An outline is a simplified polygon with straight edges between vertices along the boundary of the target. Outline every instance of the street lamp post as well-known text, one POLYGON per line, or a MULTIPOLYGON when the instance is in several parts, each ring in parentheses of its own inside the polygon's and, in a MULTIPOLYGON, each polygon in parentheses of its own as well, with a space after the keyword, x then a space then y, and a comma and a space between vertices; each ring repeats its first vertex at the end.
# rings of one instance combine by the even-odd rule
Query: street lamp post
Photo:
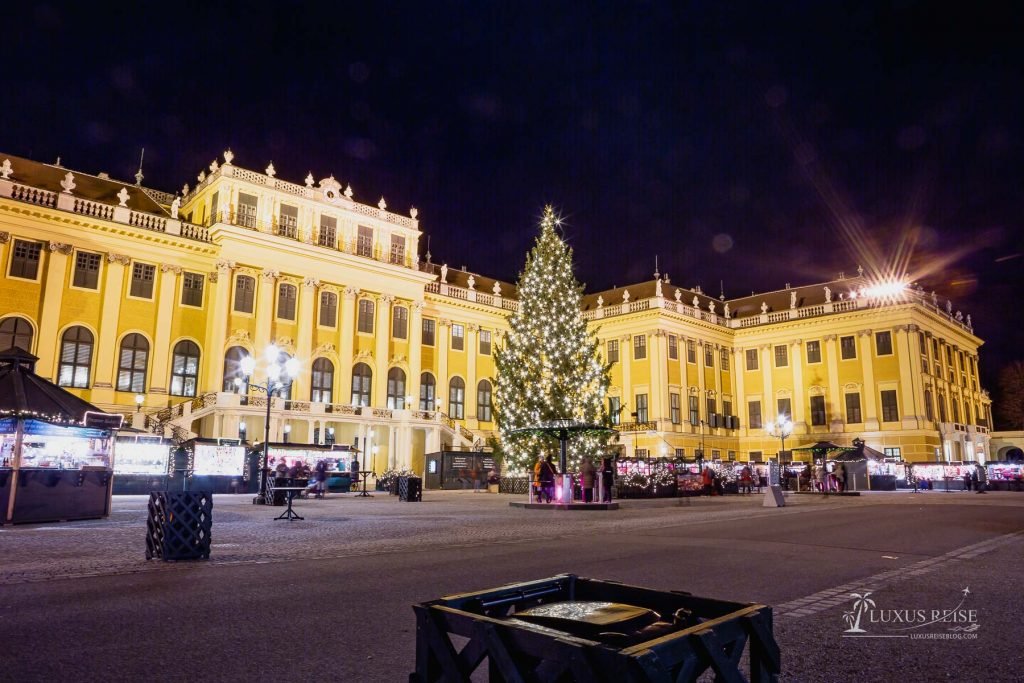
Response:
POLYGON ((785 414, 779 414, 776 419, 768 424, 766 430, 770 436, 780 438, 781 441, 780 450, 777 455, 777 470, 781 485, 781 458, 784 451, 785 439, 792 433, 793 427, 792 421, 785 414))
POLYGON ((269 451, 270 423, 272 400, 275 393, 279 394, 297 377, 300 367, 297 359, 290 358, 282 364, 280 360, 282 352, 276 345, 272 344, 264 350, 264 357, 267 362, 266 374, 267 378, 264 384, 253 383, 249 380, 255 370, 256 362, 251 356, 244 356, 240 362, 240 368, 245 378, 235 378, 235 385, 240 386, 244 383, 246 390, 254 389, 267 395, 263 451, 263 466, 260 470, 260 490, 255 502, 259 504, 266 504, 267 475, 269 471, 269 451))

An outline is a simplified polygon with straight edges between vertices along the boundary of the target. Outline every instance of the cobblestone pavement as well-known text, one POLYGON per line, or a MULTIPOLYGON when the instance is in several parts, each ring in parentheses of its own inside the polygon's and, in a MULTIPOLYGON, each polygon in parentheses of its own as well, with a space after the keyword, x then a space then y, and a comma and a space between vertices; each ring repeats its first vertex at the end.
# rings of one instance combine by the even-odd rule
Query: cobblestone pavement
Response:
MULTIPOLYGON (((480 545, 522 543, 558 535, 585 534, 600 528, 607 534, 666 524, 697 523, 714 519, 755 518, 767 515, 791 514, 809 506, 849 505, 849 500, 829 503, 816 497, 795 496, 786 510, 762 509, 760 496, 640 501, 623 501, 623 509, 607 512, 568 512, 525 510, 507 505, 521 496, 453 491, 427 491, 422 503, 404 503, 382 492, 366 499, 338 493, 323 500, 295 499, 294 508, 305 519, 292 522, 274 519, 284 508, 252 505, 252 495, 214 494, 210 565, 280 562, 480 545)), ((147 561, 144 556, 148 497, 142 496, 116 496, 109 519, 0 527, 0 547, 3 553, 0 584, 140 572, 175 571, 190 565, 147 561)))
MULTIPOLYGON (((790 495, 785 509, 763 508, 761 495, 661 500, 626 500, 619 511, 562 512, 515 509, 507 504, 522 497, 461 491, 427 491, 421 503, 404 503, 382 492, 368 499, 338 493, 324 500, 296 499, 295 510, 306 519, 299 521, 274 520, 283 508, 252 505, 252 495, 214 494, 210 565, 236 565, 442 549, 482 545, 528 543, 543 538, 597 533, 612 535, 661 527, 745 519, 756 525, 759 520, 816 510, 840 509, 878 504, 949 505, 965 502, 967 493, 879 494, 826 499, 819 496, 790 495)), ((89 576, 182 570, 189 564, 147 561, 144 556, 148 497, 142 496, 117 496, 109 519, 33 525, 0 527, 0 545, 3 561, 0 571, 0 585, 89 576)), ((1024 496, 994 495, 984 502, 998 507, 1024 505, 1024 496)))

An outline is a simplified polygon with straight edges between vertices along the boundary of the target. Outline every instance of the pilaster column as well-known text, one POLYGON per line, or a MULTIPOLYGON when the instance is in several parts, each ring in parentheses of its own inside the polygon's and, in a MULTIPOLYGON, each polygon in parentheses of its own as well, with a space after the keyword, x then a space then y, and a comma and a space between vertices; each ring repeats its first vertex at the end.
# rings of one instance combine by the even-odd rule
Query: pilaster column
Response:
POLYGON ((860 339, 860 355, 862 364, 864 413, 865 431, 877 431, 880 427, 877 409, 878 399, 873 370, 872 347, 872 340, 873 334, 871 330, 861 330, 857 333, 860 339))
MULTIPOLYGON (((257 293, 256 322, 254 338, 254 354, 258 356, 262 355, 265 348, 270 344, 273 330, 273 315, 274 303, 277 293, 277 281, 280 275, 278 270, 266 269, 261 274, 259 288, 257 293)), ((257 363, 257 376, 265 376, 264 363, 257 363)))
MULTIPOLYGON (((39 324, 36 354, 39 359, 36 365, 38 375, 55 381, 54 371, 58 348, 59 315, 62 308, 62 297, 66 282, 66 276, 69 257, 73 251, 72 245, 50 241, 48 245, 49 252, 43 288, 43 296, 39 324)), ((31 348, 25 350, 31 352, 31 348)))
POLYGON ((477 415, 477 362, 479 330, 479 326, 475 324, 467 324, 466 329, 467 375, 466 380, 466 408, 465 413, 467 420, 467 428, 472 429, 478 428, 477 415))
POLYGON ((829 334, 824 337, 826 346, 825 354, 828 376, 828 394, 831 414, 830 419, 830 430, 834 432, 844 431, 845 419, 845 406, 844 399, 839 382, 838 371, 838 358, 836 345, 837 335, 829 334))
POLYGON ((696 354, 698 382, 698 394, 699 398, 698 409, 698 414, 703 420, 708 421, 710 416, 707 413, 707 391, 705 353, 705 341, 698 339, 697 342, 696 354))
MULTIPOLYGON (((116 346, 120 306, 122 299, 125 267, 131 262, 127 255, 108 253, 106 257, 107 263, 103 291, 103 298, 97 345, 95 381, 93 383, 94 390, 112 390, 113 386, 114 362, 118 355, 116 346)), ((111 394, 108 401, 113 402, 113 395, 111 394)))
POLYGON ((732 374, 735 379, 735 413, 739 418, 740 422, 739 437, 747 436, 749 427, 748 423, 749 417, 749 412, 747 408, 747 401, 745 391, 745 350, 737 348, 733 350, 733 369, 732 374))
POLYGON ((422 313, 424 306, 424 301, 415 301, 410 308, 409 355, 409 369, 410 375, 407 382, 408 392, 412 397, 413 405, 406 407, 412 410, 419 409, 420 389, 420 378, 422 371, 422 313))
POLYGON ((763 383, 762 418, 762 424, 775 420, 778 414, 778 407, 772 384, 772 345, 768 344, 760 345, 762 362, 761 363, 763 383))
POLYGON ((210 274, 208 280, 214 287, 210 315, 207 321, 207 334, 204 351, 205 357, 206 389, 212 391, 221 391, 223 387, 224 349, 227 333, 231 290, 233 285, 233 271, 236 263, 219 259, 216 264, 216 270, 210 274))
POLYGON ((356 298, 359 292, 357 288, 345 287, 342 296, 339 326, 339 365, 338 374, 339 390, 335 391, 335 395, 339 397, 339 402, 347 404, 351 402, 353 355, 356 306, 356 298))
POLYGON ((667 412, 665 408, 667 400, 667 366, 665 360, 667 356, 667 333, 663 330, 654 330, 651 334, 651 339, 649 359, 649 368, 651 381, 650 416, 652 420, 658 421, 666 417, 667 412))
POLYGON ((389 363, 389 344, 391 333, 390 324, 391 306, 395 298, 389 295, 381 295, 377 301, 377 320, 375 328, 375 350, 374 354, 375 368, 375 380, 372 385, 372 398, 371 405, 378 407, 386 407, 388 367, 389 363))
POLYGON ((316 323, 314 316, 314 303, 316 299, 320 280, 306 276, 300 288, 299 305, 297 324, 296 356, 301 363, 302 371, 295 380, 292 392, 293 399, 302 400, 308 400, 310 396, 311 368, 312 362, 312 336, 316 323))
POLYGON ((447 415, 450 410, 448 403, 449 396, 448 357, 450 350, 450 329, 453 321, 446 319, 439 319, 437 325, 437 345, 436 349, 438 360, 438 374, 436 392, 436 397, 442 401, 442 409, 447 415))
POLYGON ((167 389, 171 324, 173 319, 174 307, 177 290, 177 279, 183 269, 179 266, 166 264, 161 264, 160 269, 157 323, 152 353, 151 373, 149 379, 149 393, 156 394, 167 394, 167 389))
POLYGON ((923 393, 916 385, 914 380, 915 372, 914 368, 920 364, 916 362, 917 355, 909 331, 917 329, 916 325, 898 325, 893 330, 894 342, 893 349, 896 354, 899 366, 900 384, 900 414, 903 429, 917 429, 921 424, 923 412, 919 409, 923 404, 923 393))
POLYGON ((717 408, 720 414, 724 414, 724 400, 722 383, 721 381, 723 370, 721 366, 722 351, 723 347, 717 344, 714 347, 716 359, 718 366, 714 371, 715 389, 717 400, 717 408))
POLYGON ((630 335, 625 335, 620 338, 620 361, 622 376, 622 404, 619 408, 628 408, 623 411, 626 415, 636 410, 635 401, 635 393, 632 386, 631 379, 631 369, 633 354, 632 343, 632 339, 630 335))
POLYGON ((806 390, 803 380, 803 367, 804 355, 802 351, 802 340, 797 339, 790 342, 790 364, 792 369, 793 385, 793 413, 794 431, 798 432, 807 433, 808 428, 805 403, 806 399, 806 390))

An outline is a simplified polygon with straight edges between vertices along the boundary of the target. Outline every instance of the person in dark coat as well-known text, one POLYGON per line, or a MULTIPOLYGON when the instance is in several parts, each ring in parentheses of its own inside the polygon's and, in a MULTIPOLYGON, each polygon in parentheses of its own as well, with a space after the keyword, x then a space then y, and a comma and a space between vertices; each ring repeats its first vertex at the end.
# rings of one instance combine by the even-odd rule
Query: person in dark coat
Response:
POLYGON ((590 457, 587 456, 583 458, 580 468, 581 484, 583 499, 585 503, 593 502, 593 495, 595 480, 596 469, 593 464, 590 457))
POLYGON ((550 503, 554 495, 555 481, 555 477, 557 470, 553 462, 552 456, 549 456, 540 463, 539 475, 538 479, 540 483, 541 492, 546 502, 550 503))

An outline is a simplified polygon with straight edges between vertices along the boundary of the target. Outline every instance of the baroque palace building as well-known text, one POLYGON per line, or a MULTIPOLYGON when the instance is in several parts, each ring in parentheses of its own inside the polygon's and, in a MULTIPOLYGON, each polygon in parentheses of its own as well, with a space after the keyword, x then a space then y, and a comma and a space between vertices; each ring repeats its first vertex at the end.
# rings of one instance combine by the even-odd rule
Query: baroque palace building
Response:
MULTIPOLYGON (((272 164, 263 173, 240 168, 229 151, 175 195, 121 181, 0 153, 0 348, 17 345, 38 356, 37 372, 106 410, 125 413, 135 427, 183 440, 197 436, 262 441, 267 397, 245 394, 240 360, 248 354, 260 359, 269 344, 300 361, 302 371, 284 394, 271 400, 270 440, 276 442, 357 444, 373 449, 375 466, 423 469, 425 452, 480 447, 496 429, 492 399, 496 373, 492 355, 517 304, 514 284, 419 260, 421 232, 415 208, 406 216, 355 201, 352 189, 331 177, 297 184, 276 178, 272 164)), ((727 300, 671 284, 667 277, 584 296, 584 316, 596 329, 613 371, 609 402, 625 456, 661 455, 746 460, 773 457, 781 444, 765 428, 780 413, 792 418, 789 448, 829 439, 848 446, 857 437, 878 450, 910 461, 987 460, 992 406, 979 382, 978 350, 982 343, 969 319, 921 290, 888 290, 859 273, 832 281, 727 300)), ((265 382, 266 363, 260 361, 251 380, 265 382)))

